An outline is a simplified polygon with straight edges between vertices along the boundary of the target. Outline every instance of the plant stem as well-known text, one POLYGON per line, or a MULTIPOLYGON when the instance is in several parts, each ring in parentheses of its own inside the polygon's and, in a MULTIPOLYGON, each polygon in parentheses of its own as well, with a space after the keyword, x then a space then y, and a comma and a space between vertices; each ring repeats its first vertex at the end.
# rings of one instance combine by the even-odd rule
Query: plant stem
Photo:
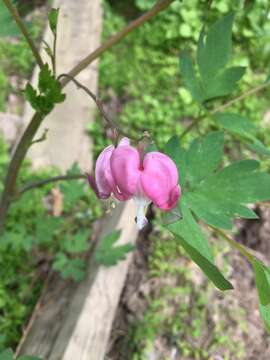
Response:
POLYGON ((30 35, 21 18, 17 10, 16 6, 13 5, 11 0, 3 0, 3 1, 10 13, 13 18, 17 24, 25 38, 28 43, 37 62, 40 68, 42 68, 43 64, 43 62, 40 55, 38 50, 35 45, 30 35))
POLYGON ((215 232, 216 233, 225 239, 229 244, 240 252, 248 261, 252 263, 254 261, 254 257, 244 246, 240 244, 232 238, 228 236, 225 232, 217 228, 210 226, 215 232))
POLYGON ((247 97, 263 90, 267 88, 270 84, 270 82, 267 82, 260 85, 245 92, 241 95, 233 99, 211 111, 210 114, 214 114, 218 112, 222 111, 227 108, 236 103, 239 101, 241 101, 247 97))
MULTIPOLYGON (((231 106, 239 101, 241 101, 247 97, 263 90, 267 88, 270 84, 270 82, 267 82, 263 84, 251 89, 247 91, 241 95, 216 108, 209 112, 210 116, 218 112, 220 112, 231 106)), ((193 128, 195 126, 203 119, 200 117, 196 117, 192 122, 183 132, 180 136, 180 139, 183 139, 193 128)))
POLYGON ((24 193, 35 188, 37 188, 41 187, 50 183, 61 181, 68 181, 72 180, 85 179, 87 175, 83 174, 75 174, 73 175, 61 175, 53 177, 46 179, 41 180, 26 184, 20 189, 18 191, 16 195, 16 197, 19 196, 19 197, 24 193))
POLYGON ((56 52, 57 36, 57 32, 54 32, 53 48, 53 54, 52 61, 53 73, 55 77, 56 75, 56 52))
POLYGON ((42 121, 44 117, 41 113, 35 113, 33 117, 22 136, 14 153, 10 162, 7 173, 4 183, 4 188, 1 199, 0 206, 0 231, 2 230, 10 204, 14 195, 17 177, 22 164, 26 154, 32 142, 34 136, 42 121))
MULTIPOLYGON (((96 104, 100 112, 105 120, 113 131, 114 134, 115 130, 117 132, 116 137, 118 137, 118 134, 123 134, 121 135, 129 137, 131 136, 122 131, 118 125, 111 119, 108 116, 105 111, 102 103, 100 99, 85 86, 79 82, 79 81, 74 78, 73 78, 68 74, 60 74, 57 79, 59 80, 66 77, 71 81, 79 88, 80 88, 86 92, 92 99, 96 104)), ((133 140, 137 140, 139 139, 135 139, 133 140)))
MULTIPOLYGON (((124 28, 114 35, 108 39, 99 47, 87 56, 74 67, 69 73, 70 77, 74 78, 76 76, 102 54, 107 50, 117 43, 123 38, 131 32, 166 8, 176 0, 159 0, 150 10, 137 19, 133 21, 124 28)), ((63 87, 70 81, 66 77, 62 82, 63 87)))

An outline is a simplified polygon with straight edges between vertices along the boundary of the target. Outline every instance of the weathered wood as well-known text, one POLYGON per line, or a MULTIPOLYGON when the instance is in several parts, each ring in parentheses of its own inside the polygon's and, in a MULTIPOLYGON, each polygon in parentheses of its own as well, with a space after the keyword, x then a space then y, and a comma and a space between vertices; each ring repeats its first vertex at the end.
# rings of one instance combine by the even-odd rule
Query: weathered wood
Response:
MULTIPOLYGON (((65 102, 56 106, 52 113, 45 119, 36 137, 40 139, 45 129, 49 129, 46 141, 33 145, 30 149, 28 154, 32 161, 34 168, 44 167, 48 165, 55 165, 65 172, 73 162, 78 162, 84 171, 91 169, 91 144, 89 136, 86 133, 86 127, 89 122, 94 120, 96 107, 90 97, 81 90, 78 90, 74 84, 69 84, 64 91, 67 97, 65 102)), ((57 74, 66 73, 85 56, 100 44, 101 25, 102 13, 100 0, 82 0, 78 2, 73 0, 55 0, 53 6, 60 9, 59 18, 57 49, 57 74)), ((95 93, 97 93, 98 66, 96 61, 83 71, 77 78, 95 93)), ((25 125, 28 123, 33 113, 31 106, 26 104, 23 121, 25 125)), ((52 34, 47 26, 43 39, 52 45, 52 34)), ((32 83, 36 85, 39 69, 35 68, 33 76, 32 83)), ((50 62, 44 49, 41 54, 45 61, 50 62)))
MULTIPOLYGON (((45 298, 35 322, 25 342, 21 348, 21 353, 40 356, 47 360, 100 360, 104 359, 106 348, 115 314, 126 277, 131 257, 131 253, 126 260, 120 262, 115 266, 107 268, 100 266, 97 270, 91 260, 87 272, 87 278, 77 286, 59 280, 52 285, 45 298)), ((117 244, 135 243, 137 235, 137 230, 134 220, 136 210, 132 201, 117 207, 112 214, 103 219, 101 237, 117 228, 123 230, 117 244)))

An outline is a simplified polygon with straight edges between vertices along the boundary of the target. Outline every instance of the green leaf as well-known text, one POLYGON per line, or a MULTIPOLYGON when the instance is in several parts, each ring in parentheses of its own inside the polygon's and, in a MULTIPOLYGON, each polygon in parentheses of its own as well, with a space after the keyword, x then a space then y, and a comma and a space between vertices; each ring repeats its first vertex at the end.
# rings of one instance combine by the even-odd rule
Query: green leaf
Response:
POLYGON ((54 34, 56 33, 58 17, 59 13, 59 8, 52 8, 50 11, 48 16, 49 24, 51 30, 54 34))
POLYGON ((197 60, 199 67, 200 73, 203 79, 208 80, 217 75, 217 74, 227 63, 229 59, 231 53, 232 39, 231 41, 232 33, 232 27, 234 16, 233 12, 225 16, 212 25, 206 34, 204 29, 202 30, 200 35, 197 53, 197 60))
POLYGON ((164 151, 175 163, 177 167, 178 172, 180 181, 179 182, 182 188, 183 187, 185 186, 186 174, 186 153, 184 149, 180 146, 179 138, 177 136, 173 136, 167 143, 165 146, 164 151))
POLYGON ((265 306, 261 304, 259 304, 259 306, 260 314, 264 322, 266 328, 269 333, 270 333, 270 304, 269 304, 265 306))
POLYGON ((28 233, 24 225, 22 224, 18 224, 11 229, 12 230, 7 231, 3 234, 1 239, 0 248, 5 249, 11 249, 15 252, 20 250, 23 249, 27 251, 30 251, 33 246, 34 242, 34 240, 33 236, 28 233))
POLYGON ((184 194, 181 200, 181 212, 184 218, 177 222, 168 226, 168 228, 176 237, 180 242, 183 247, 190 256, 193 261, 199 266, 206 275, 215 285, 215 286, 221 290, 228 290, 233 288, 231 284, 226 280, 215 265, 212 252, 207 240, 201 230, 199 226, 193 217, 186 203, 184 194))
POLYGON ((245 72, 245 68, 239 66, 237 67, 231 67, 226 69, 221 73, 216 76, 206 80, 203 84, 204 92, 204 100, 207 100, 228 95, 229 95, 236 89, 237 83, 242 77, 245 72))
POLYGON ((256 285, 258 293, 259 301, 259 306, 260 314, 264 322, 266 328, 269 333, 270 333, 270 268, 265 266, 265 265, 258 260, 254 258, 253 265, 252 263, 255 274, 255 277, 256 285))
POLYGON ((229 131, 233 134, 241 136, 242 138, 241 140, 247 145, 249 149, 261 155, 268 156, 270 155, 270 150, 259 140, 254 135, 260 130, 245 117, 238 114, 232 113, 221 113, 213 115, 213 119, 221 126, 225 129, 229 131))
POLYGON ((46 115, 52 111, 56 103, 62 103, 65 99, 65 94, 62 93, 60 82, 56 79, 54 77, 50 69, 48 64, 45 64, 42 68, 39 74, 38 87, 39 93, 33 88, 31 84, 28 83, 25 90, 26 98, 30 103, 33 108, 37 111, 46 115))
POLYGON ((197 185, 201 181, 216 169, 220 165, 222 158, 223 154, 224 142, 224 136, 222 132, 212 132, 205 137, 201 139, 197 139, 193 141, 187 153, 186 157, 188 173, 188 177, 190 185, 193 186, 197 185))
POLYGON ((270 175, 266 173, 258 171, 259 163, 254 160, 244 160, 235 162, 214 174, 209 174, 209 177, 202 182, 191 192, 187 193, 187 200, 190 207, 200 219, 211 225, 227 229, 232 228, 232 221, 234 217, 255 218, 258 216, 252 211, 243 205, 270 199, 270 175))
POLYGON ((254 270, 255 276, 256 285, 258 292, 260 303, 261 305, 265 306, 269 304, 270 304, 270 277, 269 270, 265 265, 255 258, 252 264, 254 270))
POLYGON ((0 354, 0 359, 3 360, 13 360, 13 353, 11 349, 7 349, 3 351, 0 354))
POLYGON ((76 281, 80 281, 84 278, 85 274, 85 264, 83 260, 79 258, 68 258, 64 253, 60 252, 56 254, 53 264, 53 269, 59 272, 64 279, 67 278, 72 278, 76 281))
POLYGON ((202 91, 201 86, 196 76, 192 61, 187 51, 188 50, 183 50, 180 55, 180 72, 182 76, 185 87, 188 89, 192 96, 194 100, 198 102, 198 103, 202 103, 203 99, 203 95, 202 91))
POLYGON ((74 205, 81 199, 85 196, 85 190, 84 192, 85 184, 85 183, 79 180, 72 180, 67 182, 63 182, 60 186, 60 190, 64 197, 64 203, 69 207, 74 205))
POLYGON ((254 138, 251 138, 252 143, 248 142, 248 147, 253 151, 259 154, 260 155, 266 156, 270 156, 270 150, 259 140, 253 137, 254 138))
POLYGON ((51 242, 52 241, 55 234, 59 228, 63 220, 59 217, 51 217, 53 216, 47 217, 41 216, 37 216, 36 219, 36 230, 35 237, 38 244, 47 244, 51 242))
POLYGON ((29 101, 29 102, 36 111, 38 108, 38 97, 37 92, 30 83, 27 83, 25 90, 25 96, 27 101, 29 101))
POLYGON ((115 265, 120 261, 125 259, 128 253, 135 249, 132 244, 128 244, 116 246, 114 246, 120 236, 121 232, 120 230, 116 230, 111 233, 105 236, 100 242, 97 248, 95 255, 95 260, 100 264, 106 266, 111 266, 115 265))
POLYGON ((238 114, 232 113, 218 113, 213 115, 213 119, 220 125, 225 129, 235 134, 242 135, 240 136, 253 134, 258 130, 256 126, 252 123, 245 117, 238 114))
POLYGON ((72 235, 68 235, 62 242, 61 245, 62 249, 68 253, 72 254, 76 254, 84 252, 89 248, 89 241, 88 243, 89 237, 89 232, 88 230, 84 230, 72 235))

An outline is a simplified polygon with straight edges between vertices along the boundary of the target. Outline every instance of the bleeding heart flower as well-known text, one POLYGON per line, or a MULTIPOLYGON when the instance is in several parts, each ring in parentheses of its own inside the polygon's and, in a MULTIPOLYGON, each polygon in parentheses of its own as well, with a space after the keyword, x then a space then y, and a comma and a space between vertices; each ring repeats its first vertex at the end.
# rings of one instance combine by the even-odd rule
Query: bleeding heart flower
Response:
POLYGON ((130 142, 128 138, 123 138, 116 148, 112 145, 108 146, 102 151, 97 160, 95 170, 95 180, 90 176, 88 177, 89 183, 99 198, 104 199, 110 197, 112 193, 119 201, 125 201, 133 198, 137 205, 137 217, 136 221, 139 229, 143 228, 147 222, 145 215, 147 206, 152 202, 159 208, 165 211, 170 211, 176 206, 181 193, 181 189, 178 183, 178 172, 175 163, 165 154, 158 152, 149 152, 142 158, 138 150, 134 147, 130 146, 130 142))

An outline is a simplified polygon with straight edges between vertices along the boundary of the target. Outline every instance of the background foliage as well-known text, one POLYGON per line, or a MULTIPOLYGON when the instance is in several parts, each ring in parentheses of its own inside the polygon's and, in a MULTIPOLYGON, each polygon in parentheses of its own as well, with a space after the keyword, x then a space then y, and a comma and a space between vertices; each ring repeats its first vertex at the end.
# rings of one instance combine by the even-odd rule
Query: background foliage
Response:
MULTIPOLYGON (((191 61, 195 62, 195 48, 202 23, 212 23, 230 10, 236 10, 236 21, 233 29, 234 55, 229 66, 247 67, 238 93, 265 80, 266 70, 269 66, 270 42, 270 26, 265 14, 269 13, 269 2, 261 0, 254 2, 234 1, 214 1, 210 11, 206 11, 206 2, 195 0, 176 2, 169 9, 130 35, 122 42, 103 55, 100 64, 100 94, 107 104, 108 110, 127 132, 137 135, 145 130, 149 131, 159 147, 163 149, 172 134, 180 135, 184 129, 191 121, 198 109, 186 87, 182 71, 180 76, 178 61, 179 53, 183 55, 185 48, 191 55, 191 61)), ((79 180, 59 186, 65 199, 61 217, 52 217, 48 208, 44 207, 44 197, 46 200, 53 186, 47 186, 30 194, 26 193, 20 202, 13 206, 7 225, 7 231, 0 247, 0 264, 4 264, 0 269, 0 348, 14 344, 18 341, 24 320, 28 317, 40 291, 43 279, 41 265, 44 261, 64 276, 78 280, 82 279, 84 272, 84 254, 89 247, 88 232, 83 231, 101 212, 92 195, 85 191, 84 186, 79 180)), ((22 39, 0 39, 0 110, 4 110, 7 95, 13 92, 17 94, 19 90, 11 85, 10 76, 16 74, 22 82, 29 77, 33 65, 30 51, 22 39)), ((153 6, 153 0, 130 0, 125 2, 113 1, 104 1, 104 38, 120 29, 131 19, 153 6)), ((241 112, 242 117, 249 119, 252 125, 246 129, 248 141, 251 141, 251 127, 259 124, 267 129, 270 125, 262 120, 264 112, 267 108, 267 97, 251 97, 229 109, 234 113, 241 112)), ((153 300, 146 317, 148 326, 144 325, 144 333, 140 324, 135 332, 134 345, 138 356, 143 337, 150 341, 154 327, 162 323, 155 318, 161 302, 153 300)), ((97 121, 89 127, 90 134, 95 140, 95 155, 99 152, 109 140, 105 137, 109 132, 97 121)), ((234 138, 226 134, 225 162, 230 158, 238 159, 240 153, 250 154, 244 143, 236 147, 234 138)), ((48 169, 46 173, 33 173, 30 169, 29 164, 25 164, 20 181, 39 179, 58 172, 54 169, 48 169)), ((7 147, 1 139, 0 144, 0 175, 2 184, 4 172, 9 156, 7 147)), ((201 136, 215 127, 211 119, 207 117, 198 130, 201 136)), ((254 264, 259 290, 262 277, 268 277, 267 272, 258 264, 254 264)), ((237 133, 237 128, 233 128, 223 116, 215 120, 220 122, 225 129, 237 133)), ((31 31, 37 40, 40 31, 40 23, 32 20, 31 31)), ((269 135, 265 130, 256 135, 266 145, 270 144, 269 135)), ((231 218, 221 213, 218 221, 227 226, 231 226, 231 218)), ((198 217, 207 218, 213 225, 211 214, 203 214, 197 209, 198 217)), ((198 175, 194 166, 193 179, 189 179, 190 184, 196 183, 198 175)), ((261 295, 262 311, 267 311, 264 307, 268 301, 261 295)), ((198 295, 196 299, 196 305, 205 301, 198 295)), ((177 323, 167 325, 172 333, 177 323)), ((216 159, 213 159, 210 170, 215 170, 216 159)), ((190 142, 193 136, 189 134, 183 143, 190 142)), ((268 169, 268 161, 265 157, 264 168, 268 169)), ((230 207, 230 215, 234 215, 236 211, 230 207)), ((190 200, 195 212, 194 198, 190 200)), ((191 331, 199 331, 195 324, 191 331)), ((153 257, 158 260, 158 255, 154 252, 153 257)), ((187 346, 187 352, 195 351, 187 346)), ((71 171, 78 171, 75 165, 71 171)), ((233 87, 233 95, 238 94, 233 87)), ((224 278, 224 286, 229 286, 224 278)), ((184 350, 186 345, 179 344, 184 350)), ((223 142, 220 137, 217 142, 223 142)), ((165 263, 164 258, 160 263, 165 263)))

